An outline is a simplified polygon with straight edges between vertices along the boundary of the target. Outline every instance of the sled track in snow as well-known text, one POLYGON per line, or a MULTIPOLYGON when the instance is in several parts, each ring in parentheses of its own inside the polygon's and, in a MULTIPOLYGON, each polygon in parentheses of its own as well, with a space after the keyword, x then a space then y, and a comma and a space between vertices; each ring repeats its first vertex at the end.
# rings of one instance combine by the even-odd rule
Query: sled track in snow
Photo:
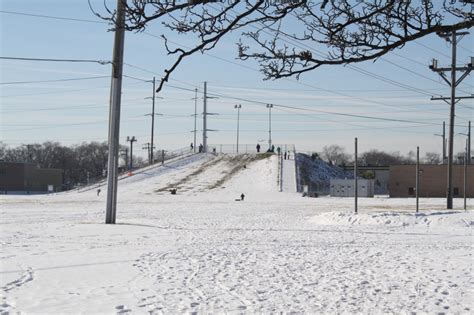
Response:
POLYGON ((264 159, 269 158, 272 154, 260 154, 256 155, 244 154, 235 156, 225 155, 219 156, 212 160, 206 162, 199 166, 196 170, 173 182, 167 184, 163 187, 156 189, 155 192, 160 193, 175 188, 182 192, 191 190, 204 191, 219 188, 233 177, 247 165, 254 162, 264 159), (211 178, 213 174, 215 178, 211 178), (205 181, 209 179, 209 183, 205 181))

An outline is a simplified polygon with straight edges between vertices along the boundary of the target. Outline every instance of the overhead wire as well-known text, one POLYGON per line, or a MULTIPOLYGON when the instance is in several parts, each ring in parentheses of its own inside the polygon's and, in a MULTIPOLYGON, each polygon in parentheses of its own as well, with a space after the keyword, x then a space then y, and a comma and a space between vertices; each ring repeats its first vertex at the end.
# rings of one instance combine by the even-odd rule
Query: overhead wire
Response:
POLYGON ((60 79, 46 80, 22 81, 2 82, 0 82, 0 85, 7 85, 28 84, 45 83, 58 82, 77 81, 104 78, 110 78, 110 76, 95 76, 91 77, 71 78, 60 79))

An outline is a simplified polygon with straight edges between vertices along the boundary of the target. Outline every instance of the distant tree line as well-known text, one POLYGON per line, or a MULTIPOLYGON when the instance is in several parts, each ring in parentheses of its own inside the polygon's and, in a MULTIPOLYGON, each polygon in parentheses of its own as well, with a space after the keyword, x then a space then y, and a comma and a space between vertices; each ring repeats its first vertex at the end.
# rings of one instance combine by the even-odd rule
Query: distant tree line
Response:
MULTIPOLYGON (((105 177, 106 173, 108 156, 108 144, 105 142, 96 142, 84 143, 72 146, 64 146, 57 142, 52 142, 48 141, 41 144, 31 144, 14 147, 9 147, 3 143, 0 143, 0 161, 9 162, 21 162, 34 164, 41 168, 54 168, 63 170, 63 183, 66 189, 74 186, 80 183, 86 183, 89 181, 94 181, 105 177)), ((123 152, 123 170, 128 163, 127 147, 123 146, 121 151, 123 152)), ((134 166, 139 166, 143 163, 141 157, 134 157, 134 166)))
MULTIPOLYGON (((373 149, 359 154, 359 165, 364 166, 384 166, 408 164, 414 164, 416 161, 416 152, 410 151, 407 155, 403 155, 399 152, 389 152, 373 149)), ((353 154, 347 153, 343 147, 338 145, 330 145, 323 148, 322 152, 313 154, 313 157, 318 157, 326 161, 331 164, 340 165, 352 165, 354 160, 353 154)), ((426 152, 423 157, 420 157, 420 162, 426 164, 442 164, 442 158, 440 154, 435 152, 426 152)), ((464 152, 458 152, 453 162, 459 164, 463 164, 464 152)))

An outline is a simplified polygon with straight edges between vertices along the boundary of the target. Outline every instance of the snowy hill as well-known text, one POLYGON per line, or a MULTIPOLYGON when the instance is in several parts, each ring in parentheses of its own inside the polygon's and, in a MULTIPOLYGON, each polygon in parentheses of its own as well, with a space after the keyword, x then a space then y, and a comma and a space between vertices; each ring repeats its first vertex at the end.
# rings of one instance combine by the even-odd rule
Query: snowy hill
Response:
POLYGON ((163 166, 156 167, 148 171, 133 175, 119 181, 118 189, 121 196, 135 195, 169 195, 171 189, 177 189, 178 195, 195 195, 205 193, 214 194, 224 192, 231 192, 238 196, 242 193, 249 195, 277 191, 277 178, 278 168, 276 156, 265 154, 251 154, 229 155, 225 154, 216 156, 212 154, 197 154, 163 166))
POLYGON ((317 157, 314 161, 308 154, 298 153, 296 155, 296 160, 299 171, 299 185, 309 185, 309 192, 316 192, 320 195, 325 195, 329 194, 330 184, 330 179, 349 179, 353 178, 353 173, 345 171, 341 168, 330 164, 318 158, 317 157))

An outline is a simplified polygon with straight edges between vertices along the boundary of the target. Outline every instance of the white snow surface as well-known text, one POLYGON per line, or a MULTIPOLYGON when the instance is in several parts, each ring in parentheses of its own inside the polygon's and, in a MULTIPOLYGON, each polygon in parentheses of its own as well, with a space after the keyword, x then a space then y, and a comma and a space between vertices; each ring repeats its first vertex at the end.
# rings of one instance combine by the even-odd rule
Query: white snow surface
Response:
POLYGON ((353 199, 347 198, 303 198, 295 193, 277 192, 277 158, 259 159, 252 155, 216 157, 201 153, 161 168, 153 168, 148 175, 135 175, 119 182, 117 225, 105 225, 105 190, 98 197, 95 190, 36 196, 1 196, 0 314, 85 314, 292 313, 399 314, 424 313, 469 314, 473 312, 472 234, 474 218, 472 211, 460 211, 462 200, 455 199, 455 211, 445 211, 445 199, 421 199, 419 215, 414 213, 414 199, 359 198, 359 214, 352 214, 353 199), (178 195, 170 195, 168 187, 178 187, 178 195), (236 201, 242 192, 245 196, 245 201, 236 201))
POLYGON ((296 188, 296 183, 295 164, 295 160, 283 159, 283 174, 282 178, 283 182, 283 187, 282 187, 284 192, 291 192, 296 193, 297 189, 296 188))

